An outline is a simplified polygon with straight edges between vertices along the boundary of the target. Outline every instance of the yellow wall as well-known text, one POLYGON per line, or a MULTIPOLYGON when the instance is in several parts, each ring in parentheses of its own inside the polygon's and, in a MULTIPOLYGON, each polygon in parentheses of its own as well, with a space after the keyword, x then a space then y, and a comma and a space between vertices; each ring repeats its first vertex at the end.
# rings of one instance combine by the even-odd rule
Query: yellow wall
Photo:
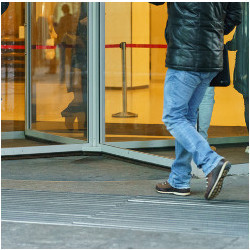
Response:
MULTIPOLYGON (((150 44, 150 9, 148 3, 107 3, 105 5, 105 44, 119 44, 122 42, 137 44, 150 44)), ((150 79, 150 49, 142 48, 126 48, 126 61, 127 83, 127 87, 135 87, 149 85, 150 79)), ((122 52, 120 48, 109 48, 105 50, 106 87, 122 87, 122 52)))
MULTIPOLYGON (((150 7, 148 3, 140 3, 132 3, 132 44, 150 44, 150 7)), ((150 49, 146 48, 132 48, 132 86, 135 87, 149 85, 150 81, 150 49)))
MULTIPOLYGON (((128 2, 117 3, 105 2, 105 44, 119 44, 122 42, 131 43, 132 39, 131 28, 131 21, 132 17, 131 14, 132 4, 128 2)), ((105 50, 105 77, 106 87, 122 87, 122 54, 120 48, 109 48, 105 50)), ((131 87, 131 49, 127 49, 126 56, 127 64, 126 62, 127 74, 127 85, 131 87)))

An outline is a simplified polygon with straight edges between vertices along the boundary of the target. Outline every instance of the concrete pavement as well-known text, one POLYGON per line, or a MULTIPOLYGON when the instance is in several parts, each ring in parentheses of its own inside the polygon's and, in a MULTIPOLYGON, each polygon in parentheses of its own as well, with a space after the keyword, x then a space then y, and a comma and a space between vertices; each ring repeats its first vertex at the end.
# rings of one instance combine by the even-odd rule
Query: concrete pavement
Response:
POLYGON ((203 199, 205 188, 205 179, 193 178, 191 186, 192 195, 184 198, 156 193, 154 187, 157 182, 165 180, 169 174, 169 169, 135 164, 100 156, 71 156, 64 157, 2 161, 2 248, 45 248, 49 249, 72 248, 145 248, 157 249, 162 248, 188 248, 192 249, 213 248, 248 248, 249 244, 247 228, 249 188, 248 174, 237 175, 233 173, 225 179, 223 189, 217 199, 209 203, 203 199))

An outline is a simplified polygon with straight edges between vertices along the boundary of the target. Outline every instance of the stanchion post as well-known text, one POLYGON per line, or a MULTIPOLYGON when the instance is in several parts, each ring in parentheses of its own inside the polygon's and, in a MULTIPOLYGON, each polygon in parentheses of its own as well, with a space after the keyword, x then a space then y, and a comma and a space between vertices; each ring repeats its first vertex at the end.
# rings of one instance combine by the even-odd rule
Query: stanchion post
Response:
POLYGON ((127 87, 126 70, 126 42, 122 42, 120 45, 122 50, 122 67, 123 83, 122 89, 123 95, 123 112, 126 113, 127 111, 127 87))
POLYGON ((112 117, 123 118, 138 117, 138 115, 134 113, 130 112, 127 112, 127 86, 126 69, 126 42, 122 42, 120 43, 120 47, 122 50, 122 82, 123 80, 122 89, 122 95, 123 107, 123 111, 112 115, 112 117))

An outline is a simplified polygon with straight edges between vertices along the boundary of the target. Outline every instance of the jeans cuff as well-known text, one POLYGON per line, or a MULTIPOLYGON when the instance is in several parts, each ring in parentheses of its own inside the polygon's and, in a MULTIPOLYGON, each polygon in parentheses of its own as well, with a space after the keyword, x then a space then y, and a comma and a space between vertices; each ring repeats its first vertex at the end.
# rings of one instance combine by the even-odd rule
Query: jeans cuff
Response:
POLYGON ((213 164, 210 168, 205 171, 204 172, 205 176, 207 176, 218 164, 223 158, 224 160, 224 157, 219 157, 213 164))
POLYGON ((181 185, 177 185, 173 182, 175 181, 171 181, 170 178, 166 181, 174 188, 179 189, 186 189, 190 188, 190 185, 185 185, 187 184, 181 185))

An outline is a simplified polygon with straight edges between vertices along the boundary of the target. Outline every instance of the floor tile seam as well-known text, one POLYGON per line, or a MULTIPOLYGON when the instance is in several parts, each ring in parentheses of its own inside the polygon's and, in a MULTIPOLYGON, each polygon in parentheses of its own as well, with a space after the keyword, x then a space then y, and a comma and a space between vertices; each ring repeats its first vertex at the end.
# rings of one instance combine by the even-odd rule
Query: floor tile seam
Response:
MULTIPOLYGON (((62 181, 44 180, 26 180, 8 179, 1 179, 3 185, 3 182, 38 182, 59 183, 117 183, 134 182, 151 182, 155 181, 157 182, 160 180, 158 179, 138 179, 125 180, 113 181, 109 180, 91 181, 87 181, 83 180, 79 181, 62 181)), ((163 178, 162 180, 164 180, 163 178)))
MULTIPOLYGON (((23 209, 17 208, 15 210, 8 208, 2 210, 2 219, 8 217, 11 215, 15 217, 19 215, 28 216, 31 218, 34 216, 41 218, 43 216, 67 217, 68 218, 74 217, 74 219, 86 219, 124 221, 133 221, 137 223, 143 223, 148 222, 152 219, 154 224, 165 223, 164 220, 168 220, 168 223, 182 222, 184 221, 190 223, 190 225, 193 223, 204 223, 204 219, 199 218, 202 214, 198 214, 198 217, 194 215, 187 219, 182 213, 184 212, 185 208, 183 208, 177 212, 173 213, 173 217, 169 217, 169 215, 161 217, 160 218, 155 215, 150 215, 148 211, 144 211, 140 214, 137 209, 129 213, 123 210, 118 209, 123 204, 117 204, 112 207, 104 207, 100 209, 90 211, 88 210, 78 210, 74 212, 66 210, 54 211, 53 209, 44 211, 40 210, 36 210, 28 211, 23 209), (105 213, 103 213, 99 210, 105 210, 105 213)), ((231 223, 235 223, 234 226, 243 226, 248 227, 248 221, 243 219, 240 220, 236 218, 240 216, 236 214, 232 216, 228 222, 227 218, 228 214, 221 213, 216 216, 211 217, 209 221, 206 221, 207 225, 214 225, 217 221, 217 226, 225 225, 229 225, 231 223)), ((244 213, 244 217, 248 217, 248 215, 244 213)), ((188 211, 194 211, 192 209, 188 211)), ((211 216, 211 211, 209 213, 211 216)))
MULTIPOLYGON (((114 183, 125 182, 129 182, 134 181, 139 182, 150 181, 148 182, 155 181, 159 182, 167 180, 163 177, 159 178, 155 178, 149 179, 151 178, 143 179, 136 179, 118 180, 48 180, 30 179, 18 179, 6 178, 2 177, 1 180, 3 182, 8 182, 12 181, 19 182, 44 182, 61 183, 65 183, 67 182, 72 183, 81 182, 79 183, 88 182, 95 182, 99 183, 106 182, 114 183)), ((245 177, 249 176, 249 173, 245 174, 238 174, 240 175, 234 174, 230 174, 230 171, 229 174, 228 173, 227 178, 238 177, 245 177)), ((205 178, 201 177, 203 178, 192 178, 191 182, 203 181, 205 178)))
MULTIPOLYGON (((89 191, 83 190, 83 191, 76 189, 78 190, 68 190, 70 189, 64 190, 46 189, 27 189, 7 188, 3 188, 2 186, 2 190, 6 190, 21 191, 29 191, 42 192, 61 193, 65 193, 76 194, 81 195, 79 194, 86 195, 102 195, 106 196, 110 195, 116 197, 114 196, 127 197, 135 197, 140 195, 138 194, 131 194, 133 195, 128 194, 116 193, 112 193, 109 191, 98 192, 96 191, 89 191)), ((156 194, 154 197, 151 193, 150 195, 144 195, 144 197, 159 198, 159 195, 156 194)))
MULTIPOLYGON (((63 218, 64 221, 66 219, 66 223, 82 224, 89 223, 105 225, 109 224, 113 224, 113 226, 117 226, 121 224, 133 227, 133 224, 135 224, 141 228, 147 227, 149 224, 152 229, 152 227, 156 228, 160 228, 164 229, 169 227, 176 228, 176 227, 180 229, 181 226, 186 229, 190 228, 186 225, 176 225, 184 221, 182 220, 174 220, 168 223, 167 224, 163 222, 161 223, 158 222, 150 225, 149 221, 137 221, 133 219, 127 220, 116 218, 108 218, 106 219, 100 218, 93 216, 83 218, 80 217, 76 218, 76 216, 72 215, 73 216, 68 215, 67 218, 63 218)), ((42 222, 48 222, 49 220, 43 219, 45 218, 40 218, 40 220, 37 220, 33 218, 22 219, 14 218, 4 218, 3 220, 27 221, 42 222)), ((220 223, 216 229, 217 230, 224 230, 222 229, 229 231, 234 232, 234 229, 229 230, 230 225, 228 224, 230 223, 220 223)), ((204 226, 204 222, 199 220, 199 221, 194 222, 190 221, 190 227, 200 227, 202 228, 204 226)), ((242 230, 247 231, 248 227, 241 224, 237 224, 236 226, 240 232, 242 230)), ((206 222, 206 229, 212 230, 213 228, 214 222, 211 222, 209 226, 206 222)), ((61 221, 57 221, 57 223, 63 223, 62 219, 61 221)), ((52 223, 56 223, 56 221, 50 221, 52 223)))
MULTIPOLYGON (((61 190, 63 189, 57 190, 48 188, 44 188, 42 189, 38 188, 34 189, 33 187, 24 189, 23 187, 17 188, 6 188, 2 186, 2 191, 13 191, 22 192, 20 191, 27 192, 25 191, 32 192, 45 192, 57 194, 59 193, 62 194, 68 193, 69 194, 76 195, 99 196, 105 196, 119 197, 123 199, 128 199, 125 201, 133 202, 134 200, 136 201, 142 199, 150 199, 148 200, 155 199, 150 203, 154 203, 160 200, 160 202, 164 199, 165 203, 172 202, 186 202, 190 203, 195 202, 199 202, 206 203, 206 200, 203 199, 203 195, 202 197, 185 197, 181 198, 173 196, 163 196, 158 194, 158 193, 145 195, 139 194, 117 193, 113 193, 108 190, 103 192, 93 191, 85 191, 87 190, 82 191, 78 189, 71 189, 61 190)), ((226 202, 227 205, 241 205, 245 206, 250 204, 248 200, 213 200, 215 201, 210 201, 212 202, 212 206, 220 205, 221 202, 226 202)), ((3 194, 2 197, 3 199, 3 194)))
MULTIPOLYGON (((76 227, 95 228, 122 230, 128 230, 144 232, 145 232, 165 233, 169 232, 182 235, 184 233, 182 229, 176 230, 168 229, 148 228, 133 227, 117 225, 108 225, 93 223, 85 223, 87 224, 79 223, 71 223, 73 224, 65 223, 60 223, 42 222, 24 221, 6 220, 2 220, 2 222, 9 223, 30 224, 45 225, 50 226, 59 226, 76 227)), ((217 233, 205 232, 191 232, 186 230, 184 234, 191 235, 197 234, 200 235, 217 235, 217 233)), ((239 238, 248 239, 248 236, 244 235, 238 235, 234 238, 239 238)), ((233 235, 227 234, 220 234, 227 237, 233 237, 233 235)))
MULTIPOLYGON (((128 201, 135 199, 146 198, 150 199, 152 198, 161 199, 163 198, 167 200, 172 200, 172 199, 180 201, 188 201, 192 200, 201 201, 205 201, 202 199, 200 199, 196 197, 190 198, 192 197, 181 199, 178 197, 164 197, 155 192, 155 195, 151 194, 147 195, 135 194, 128 194, 114 193, 106 192, 98 193, 97 191, 89 192, 84 191, 86 192, 81 192, 78 190, 80 189, 68 191, 70 190, 65 191, 61 189, 61 190, 53 190, 46 188, 48 189, 41 189, 32 187, 32 189, 24 189, 23 187, 13 188, 5 188, 2 184, 2 191, 8 191, 6 190, 13 191, 20 191, 27 192, 25 191, 36 192, 42 192, 61 193, 69 193, 78 195, 82 194, 84 195, 88 195, 93 196, 91 195, 97 196, 101 196, 126 197, 128 201)), ((3 199, 3 194, 2 197, 3 199)))

